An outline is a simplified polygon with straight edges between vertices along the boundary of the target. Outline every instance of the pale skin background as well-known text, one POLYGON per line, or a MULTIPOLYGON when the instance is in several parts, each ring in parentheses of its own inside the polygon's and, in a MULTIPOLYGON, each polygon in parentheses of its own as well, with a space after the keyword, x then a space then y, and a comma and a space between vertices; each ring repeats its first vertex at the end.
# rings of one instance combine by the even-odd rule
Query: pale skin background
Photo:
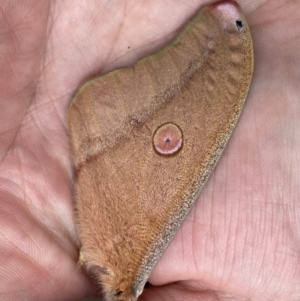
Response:
MULTIPOLYGON (((72 187, 73 183, 65 114, 67 105, 80 84, 93 76, 133 62, 138 58, 152 52, 171 40, 177 31, 203 4, 212 1, 190 0, 130 0, 126 1, 108 0, 0 0, 0 245, 0 299, 8 301, 25 300, 33 301, 62 300, 75 301, 92 294, 90 282, 77 266, 78 242, 74 224, 72 187)), ((149 281, 156 287, 147 288, 140 300, 252 300, 300 300, 300 108, 300 1, 276 0, 239 0, 249 22, 253 36, 255 55, 255 68, 253 82, 244 111, 228 147, 197 202, 152 274, 149 281)))

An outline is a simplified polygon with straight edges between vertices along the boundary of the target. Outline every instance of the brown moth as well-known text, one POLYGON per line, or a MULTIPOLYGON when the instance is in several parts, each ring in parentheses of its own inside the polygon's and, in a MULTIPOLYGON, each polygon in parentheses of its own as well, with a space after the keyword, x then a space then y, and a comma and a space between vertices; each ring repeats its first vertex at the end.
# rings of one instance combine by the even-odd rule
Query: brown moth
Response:
POLYGON ((81 243, 80 260, 87 271, 92 271, 104 294, 105 300, 134 301, 141 294, 151 272, 196 199, 216 164, 238 120, 250 86, 253 67, 253 54, 251 36, 246 20, 237 4, 232 1, 223 1, 203 8, 172 43, 156 53, 140 60, 133 67, 118 69, 89 81, 80 88, 70 105, 68 112, 69 127, 74 161, 77 202, 77 225, 81 243))

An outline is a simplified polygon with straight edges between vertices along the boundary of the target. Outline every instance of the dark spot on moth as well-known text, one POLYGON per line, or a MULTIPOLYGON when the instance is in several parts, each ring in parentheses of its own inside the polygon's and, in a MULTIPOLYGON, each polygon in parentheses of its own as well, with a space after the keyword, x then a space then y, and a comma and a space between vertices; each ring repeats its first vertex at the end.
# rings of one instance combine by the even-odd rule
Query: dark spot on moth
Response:
POLYGON ((122 291, 118 289, 114 295, 118 297, 118 296, 122 295, 123 291, 122 291))
POLYGON ((242 31, 244 27, 242 21, 238 19, 237 21, 236 19, 236 26, 239 32, 241 32, 242 31))

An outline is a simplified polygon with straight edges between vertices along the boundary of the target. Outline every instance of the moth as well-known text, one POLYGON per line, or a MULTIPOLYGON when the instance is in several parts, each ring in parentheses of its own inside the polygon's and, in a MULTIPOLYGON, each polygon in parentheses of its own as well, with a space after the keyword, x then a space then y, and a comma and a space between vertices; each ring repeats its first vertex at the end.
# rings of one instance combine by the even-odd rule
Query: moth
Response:
POLYGON ((81 245, 80 260, 85 269, 93 274, 107 301, 134 301, 141 294, 149 276, 208 179, 223 151, 238 121, 250 86, 253 68, 253 49, 250 31, 245 18, 238 5, 233 1, 223 1, 204 8, 191 20, 173 42, 161 50, 140 60, 132 67, 118 69, 88 81, 78 90, 68 109, 68 120, 75 174, 77 225, 81 245))

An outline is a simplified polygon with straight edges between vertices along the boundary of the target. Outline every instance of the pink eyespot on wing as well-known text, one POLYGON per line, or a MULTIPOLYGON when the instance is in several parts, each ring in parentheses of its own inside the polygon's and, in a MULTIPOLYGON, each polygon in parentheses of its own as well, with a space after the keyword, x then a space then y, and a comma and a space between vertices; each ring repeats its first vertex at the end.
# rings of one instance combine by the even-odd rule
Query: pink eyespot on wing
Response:
POLYGON ((182 148, 183 142, 183 135, 181 130, 178 126, 173 123, 166 123, 157 128, 157 129, 154 134, 153 139, 153 145, 156 152, 162 155, 169 156, 167 155, 172 155, 176 153, 182 148))

